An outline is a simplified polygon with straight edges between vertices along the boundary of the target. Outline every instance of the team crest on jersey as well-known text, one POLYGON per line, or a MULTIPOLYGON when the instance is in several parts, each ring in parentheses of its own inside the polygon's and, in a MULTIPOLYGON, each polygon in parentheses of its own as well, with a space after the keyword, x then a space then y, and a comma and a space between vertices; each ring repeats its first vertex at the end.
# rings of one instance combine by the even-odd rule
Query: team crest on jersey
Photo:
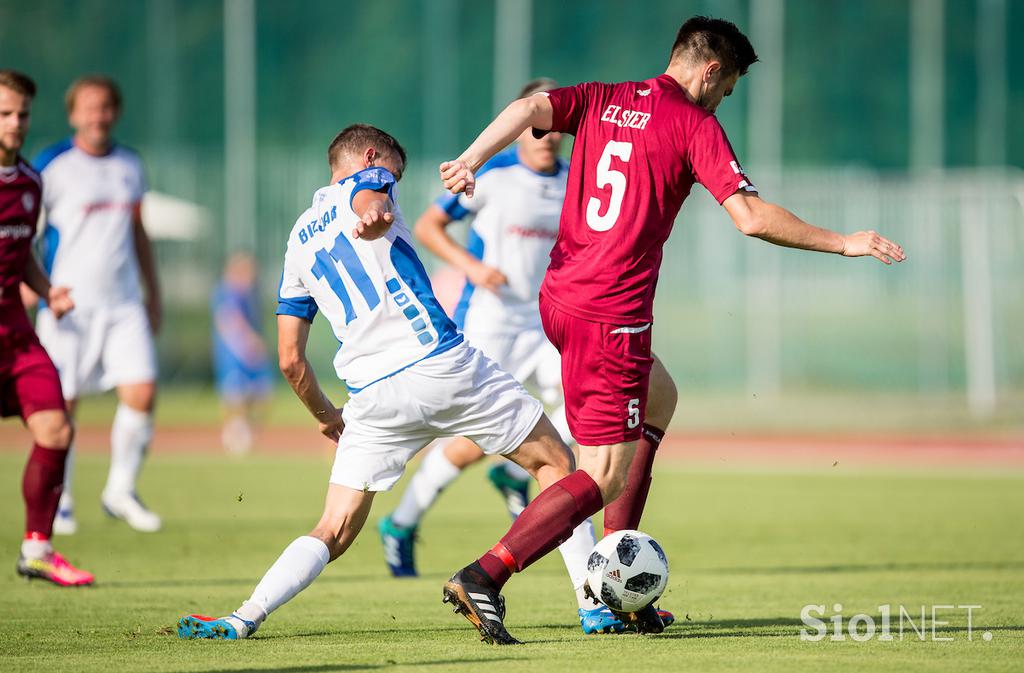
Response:
POLYGON ((36 204, 34 195, 30 192, 24 192, 21 199, 23 207, 27 213, 31 213, 33 210, 36 204))
POLYGON ((648 89, 639 89, 636 91, 637 95, 642 96, 648 96, 651 92, 651 88, 646 88, 648 89))

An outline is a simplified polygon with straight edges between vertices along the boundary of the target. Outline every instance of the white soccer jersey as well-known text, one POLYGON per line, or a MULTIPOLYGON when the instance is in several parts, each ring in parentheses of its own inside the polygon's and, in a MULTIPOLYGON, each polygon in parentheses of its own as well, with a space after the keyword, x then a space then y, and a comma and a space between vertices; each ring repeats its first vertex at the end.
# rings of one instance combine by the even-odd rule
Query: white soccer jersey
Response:
POLYGON ((394 222, 385 236, 373 241, 352 238, 351 233, 359 219, 350 206, 355 195, 365 189, 387 193, 395 200, 395 178, 389 171, 374 166, 314 192, 311 207, 298 218, 289 236, 279 294, 278 314, 295 316, 311 321, 318 311, 324 314, 341 344, 333 362, 338 375, 354 393, 419 361, 446 351, 463 341, 463 337, 435 299, 427 274, 411 243, 410 234, 396 205, 394 222))
POLYGON ((476 288, 467 281, 454 316, 456 324, 468 334, 513 334, 525 329, 540 329, 539 290, 549 263, 550 252, 558 235, 559 219, 566 188, 568 166, 560 160, 555 173, 544 175, 529 169, 519 161, 517 148, 513 147, 495 156, 483 166, 477 174, 474 197, 444 195, 436 203, 454 220, 474 214, 467 244, 468 251, 486 264, 499 269, 509 281, 496 292, 476 288))
POLYGON ((34 162, 44 181, 43 201, 46 211, 46 226, 43 233, 43 262, 54 284, 71 287, 76 305, 81 308, 112 306, 142 302, 134 235, 134 212, 147 190, 142 165, 137 153, 116 144, 104 157, 93 156, 73 145, 72 140, 66 140, 43 151, 34 162))

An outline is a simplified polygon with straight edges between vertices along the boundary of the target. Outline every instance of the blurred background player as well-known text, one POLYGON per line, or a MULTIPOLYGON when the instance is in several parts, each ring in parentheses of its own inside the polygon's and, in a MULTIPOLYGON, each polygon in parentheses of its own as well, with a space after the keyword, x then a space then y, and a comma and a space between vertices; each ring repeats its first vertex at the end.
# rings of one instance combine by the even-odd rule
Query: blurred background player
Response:
POLYGON ((229 256, 221 279, 211 296, 211 308, 213 319, 213 359, 217 386, 225 416, 222 432, 222 444, 230 453, 243 454, 249 452, 253 443, 257 412, 271 393, 271 378, 269 361, 261 327, 258 294, 258 267, 252 255, 244 251, 229 256))
MULTIPOLYGON (((517 145, 497 155, 480 169, 473 199, 447 193, 428 209, 415 224, 414 234, 430 251, 466 274, 465 286, 453 319, 470 343, 523 383, 533 382, 544 402, 557 407, 549 416, 566 445, 574 444, 566 423, 560 376, 560 357, 543 332, 537 298, 557 233, 569 166, 559 156, 562 134, 550 133, 539 139, 527 131, 518 138, 517 145), (474 215, 467 248, 461 245, 445 231, 451 222, 474 215)), ((465 469, 485 457, 483 451, 470 440, 459 437, 439 441, 427 454, 406 488, 396 509, 378 524, 387 563, 394 577, 417 575, 414 548, 419 522, 441 492, 465 469)), ((620 631, 626 627, 604 607, 584 595, 587 560, 595 540, 591 520, 582 523, 581 542, 560 547, 576 592, 579 618, 585 633, 620 631)), ((503 461, 488 470, 488 477, 505 499, 510 514, 514 520, 527 504, 530 475, 512 461, 503 461)), ((554 81, 544 78, 529 82, 519 94, 520 98, 558 87, 554 81)))
MULTIPOLYGON (((152 436, 157 370, 154 337, 160 327, 161 303, 154 256, 141 217, 141 205, 146 186, 141 161, 133 151, 113 142, 112 131, 121 113, 121 95, 114 81, 104 76, 85 76, 71 83, 65 101, 73 136, 41 152, 35 166, 43 176, 46 219, 43 240, 45 265, 56 283, 74 287, 77 309, 71 318, 58 323, 51 310, 41 309, 36 321, 40 339, 56 364, 71 415, 80 396, 116 389, 119 402, 111 430, 111 464, 101 501, 104 510, 139 531, 152 532, 161 528, 161 518, 142 504, 136 493, 136 481, 152 436)), ((64 489, 55 529, 58 534, 71 534, 77 529, 71 494, 73 460, 69 460, 64 489)))
MULTIPOLYGON (((530 128, 576 135, 558 238, 541 291, 540 308, 546 332, 561 354, 568 424, 579 445, 580 474, 594 476, 605 500, 605 530, 637 529, 650 486, 652 464, 672 412, 660 407, 671 396, 674 407, 675 386, 651 351, 653 302, 664 246, 682 204, 695 182, 702 183, 725 209, 741 232, 783 246, 853 256, 873 256, 887 264, 905 259, 901 247, 869 230, 846 236, 808 224, 781 207, 762 201, 743 171, 714 112, 757 57, 748 39, 729 21, 694 16, 679 28, 665 73, 652 79, 614 84, 587 83, 534 95, 510 104, 458 159, 440 165, 442 182, 453 193, 474 194, 475 174, 493 155, 530 128)), ((480 585, 498 592, 511 574, 526 565, 504 539, 464 571, 483 576, 480 585)), ((652 606, 628 618, 636 621, 640 630, 659 631, 664 627, 652 606)))
MULTIPOLYGON (((279 367, 296 394, 319 423, 321 433, 338 443, 322 517, 313 531, 291 542, 238 610, 222 619, 187 614, 178 624, 180 638, 238 639, 250 636, 270 614, 313 582, 329 562, 341 556, 356 538, 366 520, 376 493, 394 487, 410 458, 440 436, 468 435, 490 452, 519 462, 545 487, 572 470, 572 456, 545 415, 542 404, 496 364, 468 344, 438 303, 397 207, 395 189, 407 164, 405 151, 394 137, 372 126, 358 124, 345 128, 327 149, 332 183, 318 190, 289 233, 277 308, 279 367), (334 360, 336 375, 349 386, 349 401, 338 410, 324 393, 305 354, 311 322, 318 312, 323 312, 340 344, 334 360)), ((486 638, 514 644, 502 624, 503 604, 497 595, 487 599, 489 627, 479 627, 486 638)))
POLYGON ((26 528, 17 565, 18 575, 47 580, 61 586, 78 586, 92 583, 93 575, 74 567, 52 548, 50 541, 54 517, 63 485, 64 468, 72 433, 70 418, 66 411, 57 373, 50 359, 38 341, 23 305, 19 286, 23 282, 40 295, 47 297, 52 312, 59 318, 74 307, 67 287, 52 286, 32 253, 31 247, 39 215, 42 192, 41 178, 19 154, 30 124, 30 108, 37 87, 26 75, 10 70, 0 70, 0 417, 20 415, 34 442, 22 480, 22 491, 26 508, 26 528))

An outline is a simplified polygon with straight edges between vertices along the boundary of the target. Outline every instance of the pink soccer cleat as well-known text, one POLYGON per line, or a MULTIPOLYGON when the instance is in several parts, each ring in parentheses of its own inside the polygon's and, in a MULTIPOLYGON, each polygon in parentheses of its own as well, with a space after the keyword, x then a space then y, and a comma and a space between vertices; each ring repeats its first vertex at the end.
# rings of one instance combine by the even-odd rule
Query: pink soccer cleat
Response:
POLYGON ((29 579, 43 579, 60 586, 84 586, 91 585, 94 581, 93 574, 75 567, 57 552, 52 551, 37 559, 27 559, 23 556, 19 557, 17 564, 17 573, 29 579))

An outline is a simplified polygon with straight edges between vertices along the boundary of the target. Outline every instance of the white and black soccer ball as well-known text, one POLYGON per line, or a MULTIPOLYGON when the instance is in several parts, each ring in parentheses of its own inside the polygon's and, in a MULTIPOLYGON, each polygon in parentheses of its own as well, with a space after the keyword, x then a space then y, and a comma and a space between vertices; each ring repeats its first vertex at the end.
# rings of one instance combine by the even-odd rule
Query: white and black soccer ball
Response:
POLYGON ((641 610, 659 599, 667 585, 669 570, 667 558, 662 548, 650 535, 634 530, 621 530, 606 536, 596 544, 588 560, 588 583, 595 597, 611 609, 622 612, 633 612, 641 610))

